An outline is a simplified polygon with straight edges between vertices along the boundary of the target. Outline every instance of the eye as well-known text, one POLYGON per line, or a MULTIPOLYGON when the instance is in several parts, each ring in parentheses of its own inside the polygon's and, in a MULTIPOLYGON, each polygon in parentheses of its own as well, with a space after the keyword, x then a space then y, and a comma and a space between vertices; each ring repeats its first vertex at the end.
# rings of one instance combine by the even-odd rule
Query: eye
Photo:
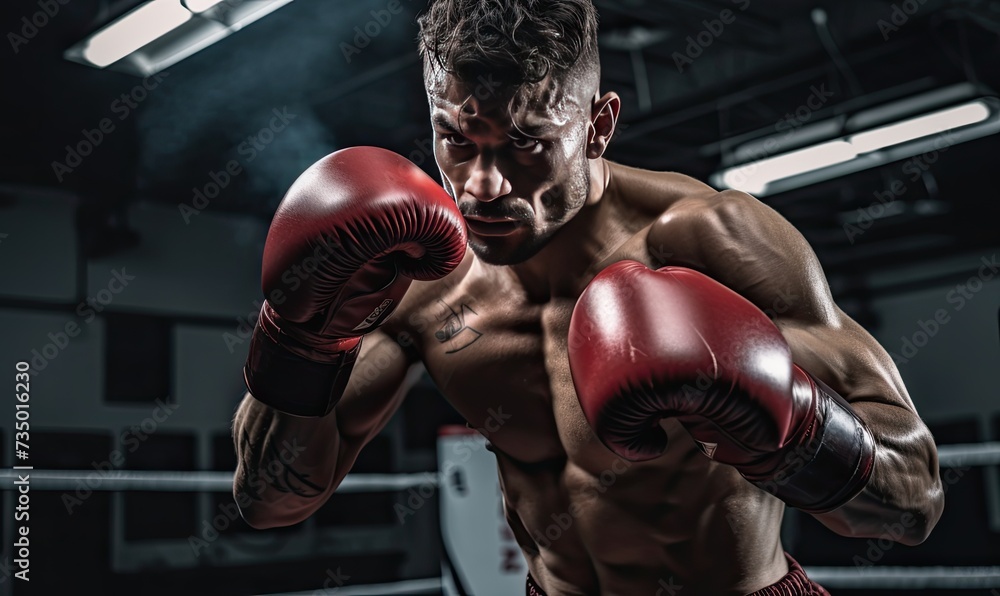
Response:
POLYGON ((511 137, 511 142, 513 147, 518 150, 525 151, 531 151, 540 145, 540 140, 523 137, 511 137))
POLYGON ((458 147, 467 147, 473 145, 472 141, 465 137, 461 135, 457 134, 444 134, 443 137, 444 140, 447 144, 458 147))

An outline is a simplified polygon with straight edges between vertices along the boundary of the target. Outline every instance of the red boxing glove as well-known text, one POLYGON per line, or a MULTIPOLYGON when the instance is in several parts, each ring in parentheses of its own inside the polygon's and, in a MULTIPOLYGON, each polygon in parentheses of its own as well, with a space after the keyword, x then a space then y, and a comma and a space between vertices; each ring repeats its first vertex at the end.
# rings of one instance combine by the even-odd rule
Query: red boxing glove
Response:
POLYGON ((394 311, 412 281, 443 278, 461 263, 466 247, 465 223, 452 197, 415 165, 391 151, 373 147, 356 147, 334 152, 307 169, 293 184, 279 206, 270 226, 263 255, 262 286, 266 298, 252 337, 244 377, 253 397, 279 410, 300 416, 321 416, 330 412, 341 396, 360 348, 361 336, 377 328, 394 311))
POLYGON ((711 459, 734 466, 744 477, 793 506, 816 514, 834 509, 852 499, 864 488, 872 471, 876 447, 870 431, 841 397, 792 362, 789 346, 776 326, 753 304, 718 282, 687 268, 667 267, 654 271, 635 261, 622 261, 605 268, 588 286, 574 308, 569 333, 569 360, 576 391, 585 416, 603 443, 626 460, 647 460, 664 453, 668 436, 657 423, 663 417, 677 417, 711 459))

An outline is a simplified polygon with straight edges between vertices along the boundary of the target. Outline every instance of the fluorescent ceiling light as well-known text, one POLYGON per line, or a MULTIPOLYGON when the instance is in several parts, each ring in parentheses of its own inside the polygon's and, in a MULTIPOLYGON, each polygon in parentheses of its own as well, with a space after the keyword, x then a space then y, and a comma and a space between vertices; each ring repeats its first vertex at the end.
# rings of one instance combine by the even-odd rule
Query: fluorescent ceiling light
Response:
POLYGON ((154 74, 223 39, 287 4, 293 0, 241 0, 229 2, 221 0, 149 0, 91 36, 79 42, 64 52, 64 58, 89 66, 114 70, 142 77, 154 74))
POLYGON ((948 146, 1000 132, 1000 102, 995 98, 982 98, 974 101, 828 141, 819 144, 723 169, 711 176, 711 182, 717 186, 736 189, 762 196, 809 185, 927 152, 942 149, 942 144, 948 146), (943 133, 949 133, 943 141, 943 133))
POLYGON ((725 170, 721 177, 722 183, 731 188, 737 188, 755 194, 762 193, 770 182, 852 160, 857 157, 857 153, 850 143, 839 140, 824 143, 725 170))
POLYGON ((83 50, 83 55, 85 59, 102 68, 117 61, 178 27, 191 19, 192 13, 176 0, 153 0, 140 6, 95 34, 83 50))
POLYGON ((980 100, 878 128, 850 136, 848 140, 856 149, 859 154, 874 151, 916 139, 984 121, 991 115, 987 105, 980 100))

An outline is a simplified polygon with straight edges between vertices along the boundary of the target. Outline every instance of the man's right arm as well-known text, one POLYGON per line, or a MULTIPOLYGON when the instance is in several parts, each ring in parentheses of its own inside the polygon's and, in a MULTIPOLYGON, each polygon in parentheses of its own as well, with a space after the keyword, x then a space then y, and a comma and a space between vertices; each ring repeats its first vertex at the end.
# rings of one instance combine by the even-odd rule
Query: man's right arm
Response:
POLYGON ((252 526, 259 529, 291 525, 303 521, 323 505, 349 472, 362 448, 379 433, 399 406, 416 377, 413 358, 383 330, 377 330, 366 337, 352 375, 340 401, 329 414, 321 417, 303 417, 287 414, 258 401, 248 391, 234 418, 233 433, 238 459, 234 482, 234 496, 244 518, 252 526))
POLYGON ((346 474, 361 448, 387 421, 404 395, 401 387, 412 361, 384 325, 402 302, 412 281, 442 279, 462 262, 466 247, 465 225, 453 199, 425 173, 401 156, 372 146, 340 150, 318 161, 298 178, 285 195, 272 220, 264 248, 262 267, 262 292, 267 296, 252 334, 244 374, 249 393, 238 411, 233 430, 239 464, 234 479, 234 496, 248 524, 260 528, 288 525, 302 521, 322 505, 346 474))

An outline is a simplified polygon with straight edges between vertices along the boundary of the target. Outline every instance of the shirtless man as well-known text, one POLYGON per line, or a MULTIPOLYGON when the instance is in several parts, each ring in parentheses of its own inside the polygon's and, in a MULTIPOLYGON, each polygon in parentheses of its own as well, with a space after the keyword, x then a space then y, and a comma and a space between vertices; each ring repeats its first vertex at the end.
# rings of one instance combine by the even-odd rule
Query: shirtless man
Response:
POLYGON ((317 510, 337 488, 365 444, 379 432, 401 403, 410 366, 421 362, 446 398, 474 428, 487 428, 497 462, 508 520, 529 564, 528 594, 665 594, 663 586, 683 587, 685 594, 825 594, 781 548, 779 529, 785 503, 806 511, 839 535, 879 538, 892 526, 902 544, 923 542, 942 512, 943 498, 934 441, 917 414, 892 360, 870 335, 836 306, 814 253, 800 234, 773 210, 743 192, 718 191, 678 173, 643 171, 603 159, 621 106, 615 92, 600 93, 595 11, 589 1, 438 0, 421 19, 421 50, 442 188, 403 158, 383 150, 357 147, 334 153, 311 167, 289 190, 272 223, 264 253, 263 284, 266 297, 244 372, 250 389, 236 414, 234 433, 239 459, 233 493, 247 522, 258 529, 299 523, 317 510), (573 520, 556 541, 545 538, 545 529, 568 514, 573 520), (280 445, 293 440, 306 449, 287 458, 280 445))

